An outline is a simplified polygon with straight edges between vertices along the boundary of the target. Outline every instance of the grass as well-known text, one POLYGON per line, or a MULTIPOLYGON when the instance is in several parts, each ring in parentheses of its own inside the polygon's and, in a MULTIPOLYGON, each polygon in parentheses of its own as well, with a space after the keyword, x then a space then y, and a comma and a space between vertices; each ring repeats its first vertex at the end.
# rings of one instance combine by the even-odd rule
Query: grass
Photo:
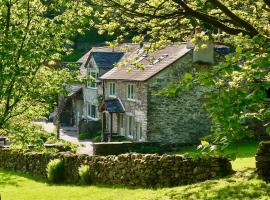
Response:
MULTIPOLYGON (((51 185, 42 179, 35 178, 18 173, 0 170, 0 193, 3 200, 72 200, 142 200, 194 200, 224 200, 226 199, 231 200, 242 199, 246 200, 261 199, 270 199, 270 185, 260 180, 256 179, 254 172, 254 156, 258 143, 254 142, 249 143, 237 144, 231 146, 228 151, 237 154, 237 159, 232 162, 234 169, 237 170, 236 174, 226 178, 211 180, 205 182, 184 186, 169 188, 145 188, 103 185, 91 186, 57 185, 51 185)), ((195 148, 184 148, 180 152, 195 151, 195 148)))
MULTIPOLYGON (((232 165, 234 170, 240 170, 246 168, 255 168, 255 156, 259 143, 260 142, 254 141, 249 141, 251 142, 246 142, 234 144, 230 145, 225 151, 225 153, 231 154, 235 154, 236 158, 236 159, 232 161, 232 165)), ((179 151, 178 150, 177 154, 181 154, 188 153, 195 154, 199 151, 195 148, 197 147, 184 147, 179 151)))

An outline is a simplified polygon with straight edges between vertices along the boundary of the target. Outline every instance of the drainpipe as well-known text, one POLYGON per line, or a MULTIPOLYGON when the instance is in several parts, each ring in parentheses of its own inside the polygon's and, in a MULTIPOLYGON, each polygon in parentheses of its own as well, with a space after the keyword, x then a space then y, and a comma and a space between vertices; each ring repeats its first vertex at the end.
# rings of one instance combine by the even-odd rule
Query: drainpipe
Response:
MULTIPOLYGON (((105 140, 105 130, 104 123, 107 122, 103 119, 107 116, 105 115, 104 117, 105 112, 102 112, 102 133, 101 138, 102 136, 102 142, 106 141, 105 140)), ((102 80, 102 105, 106 104, 104 103, 105 99, 105 88, 104 84, 105 84, 104 80, 102 80)))

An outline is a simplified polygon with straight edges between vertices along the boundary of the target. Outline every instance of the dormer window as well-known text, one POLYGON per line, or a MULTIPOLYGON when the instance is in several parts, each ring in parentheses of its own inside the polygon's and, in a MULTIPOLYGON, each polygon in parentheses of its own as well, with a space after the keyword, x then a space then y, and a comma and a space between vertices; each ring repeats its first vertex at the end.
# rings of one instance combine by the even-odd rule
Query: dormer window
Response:
POLYGON ((109 96, 112 97, 116 97, 116 84, 114 82, 110 82, 112 83, 109 83, 109 96))
POLYGON ((96 89, 97 88, 97 84, 98 72, 96 69, 92 68, 88 68, 88 76, 92 78, 93 79, 87 82, 87 87, 90 88, 96 89))
POLYGON ((130 100, 135 100, 134 89, 134 84, 128 84, 127 87, 127 99, 130 100))

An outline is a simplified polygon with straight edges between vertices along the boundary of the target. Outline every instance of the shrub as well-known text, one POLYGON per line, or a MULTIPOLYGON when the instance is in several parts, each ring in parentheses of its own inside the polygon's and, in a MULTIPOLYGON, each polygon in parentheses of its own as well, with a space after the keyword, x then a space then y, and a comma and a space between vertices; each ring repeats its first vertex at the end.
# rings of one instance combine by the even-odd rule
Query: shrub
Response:
POLYGON ((92 135, 86 132, 80 132, 79 134, 79 138, 78 136, 79 140, 85 140, 92 139, 93 136, 90 136, 92 135))
POLYGON ((47 166, 47 176, 49 181, 55 183, 65 182, 63 181, 65 180, 64 173, 64 165, 63 160, 59 159, 54 159, 49 162, 47 166))
POLYGON ((130 152, 134 152, 133 151, 137 153, 146 154, 150 154, 161 153, 162 151, 160 147, 156 146, 142 146, 138 148, 135 148, 137 147, 129 149, 130 152))
POLYGON ((95 136, 92 140, 94 142, 101 142, 102 140, 102 139, 101 135, 99 135, 95 136))
POLYGON ((79 174, 80 178, 82 184, 91 184, 92 182, 92 174, 90 168, 90 166, 85 165, 81 165, 83 166, 80 166, 78 170, 79 170, 79 174))
POLYGON ((112 136, 112 142, 117 142, 130 141, 130 139, 124 136, 120 136, 116 135, 118 136, 112 136))

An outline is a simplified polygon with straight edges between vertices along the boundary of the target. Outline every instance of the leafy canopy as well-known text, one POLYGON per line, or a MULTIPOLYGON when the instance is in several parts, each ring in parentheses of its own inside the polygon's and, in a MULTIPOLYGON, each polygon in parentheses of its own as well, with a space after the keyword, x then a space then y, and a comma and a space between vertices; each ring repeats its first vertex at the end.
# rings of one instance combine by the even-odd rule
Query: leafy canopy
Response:
POLYGON ((89 22, 88 16, 91 15, 92 9, 86 6, 84 1, 62 0, 1 0, 0 5, 0 130, 17 133, 20 126, 26 127, 20 130, 29 130, 27 123, 39 118, 47 113, 57 99, 57 95, 66 92, 63 88, 63 83, 69 83, 77 80, 77 74, 70 71, 62 66, 60 62, 63 56, 71 51, 69 47, 71 43, 69 39, 77 32, 81 30, 85 24, 89 22))
POLYGON ((223 44, 235 49, 235 52, 226 56, 225 60, 208 70, 198 70, 193 74, 188 74, 183 77, 183 82, 167 90, 176 94, 193 84, 194 85, 202 85, 206 88, 203 97, 205 100, 205 105, 211 116, 213 124, 212 131, 215 136, 215 142, 219 142, 223 143, 251 135, 259 126, 261 131, 270 130, 269 88, 270 68, 270 0, 230 0, 226 1, 214 0, 128 0, 94 0, 94 2, 102 8, 96 12, 96 16, 100 19, 100 23, 97 25, 101 33, 106 31, 112 35, 118 35, 117 42, 120 42, 134 33, 133 42, 141 42, 145 40, 152 42, 152 48, 161 48, 165 44, 176 41, 185 42, 193 41, 196 45, 200 44, 198 38, 204 39, 202 35, 197 35, 193 39, 195 27, 200 27, 210 35, 214 39, 216 43, 223 44))

